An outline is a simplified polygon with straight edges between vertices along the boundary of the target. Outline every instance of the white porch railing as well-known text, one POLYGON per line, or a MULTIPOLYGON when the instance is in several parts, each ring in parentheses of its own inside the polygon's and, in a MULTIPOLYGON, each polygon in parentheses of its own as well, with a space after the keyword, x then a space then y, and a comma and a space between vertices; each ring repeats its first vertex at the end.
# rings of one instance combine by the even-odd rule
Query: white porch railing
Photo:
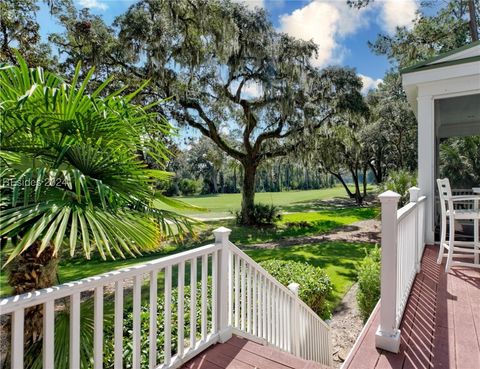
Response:
POLYGON ((420 270, 420 264, 425 244, 425 216, 426 196, 419 197, 420 188, 413 187, 409 189, 410 195, 410 202, 402 208, 397 210, 400 195, 392 191, 385 192, 379 196, 382 208, 381 287, 380 322, 376 335, 376 347, 393 352, 398 352, 400 343, 400 332, 399 328, 414 279, 416 275, 420 270))
POLYGON ((230 230, 222 227, 214 231, 215 243, 132 267, 37 291, 0 300, 0 316, 11 315, 11 367, 17 369, 24 368, 24 325, 25 309, 43 304, 43 349, 42 354, 43 368, 54 368, 55 316, 59 305, 69 309, 69 368, 80 369, 81 331, 81 307, 85 293, 93 293, 94 343, 92 349, 94 368, 102 368, 104 363, 104 299, 113 299, 114 309, 114 369, 121 369, 124 365, 124 317, 128 312, 124 310, 125 291, 131 292, 133 320, 132 339, 132 365, 133 369, 146 368, 176 368, 214 343, 227 341, 234 333, 271 345, 300 357, 327 365, 332 365, 330 327, 295 295, 295 284, 289 289, 280 284, 260 266, 228 240, 230 230), (144 332, 141 324, 142 292, 148 292, 149 330, 144 332), (148 337, 148 363, 142 360, 142 338, 148 337), (190 297, 190 306, 185 306, 185 283, 189 271, 190 297), (197 319, 190 319, 190 334, 186 338, 185 313, 192 317, 200 316, 197 327, 197 319), (160 331, 157 326, 157 314, 164 314, 164 328, 160 331), (164 310, 159 312, 157 303, 163 292, 164 310), (172 283, 178 292, 176 303, 172 299, 172 283), (157 347, 157 339, 161 334, 164 339, 164 347, 157 347), (172 341, 172 332, 178 333, 176 343, 172 341), (159 363, 159 349, 163 354, 163 361, 159 363), (197 277, 202 288, 197 292, 197 277), (172 350, 172 343, 176 345, 176 350, 172 350), (106 295, 107 287, 112 293, 106 295), (163 282, 163 291, 158 292, 163 282), (171 318, 175 311, 176 319, 171 318))

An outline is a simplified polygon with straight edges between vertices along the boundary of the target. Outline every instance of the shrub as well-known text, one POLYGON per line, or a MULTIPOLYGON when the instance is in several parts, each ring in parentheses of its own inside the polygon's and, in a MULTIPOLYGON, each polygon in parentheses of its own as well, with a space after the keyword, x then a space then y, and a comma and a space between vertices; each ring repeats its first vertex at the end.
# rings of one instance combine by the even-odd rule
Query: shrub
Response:
POLYGON ((357 268, 358 278, 358 284, 357 301, 360 312, 364 320, 367 320, 380 297, 380 284, 381 258, 380 249, 376 246, 371 252, 366 255, 357 268))
POLYGON ((179 191, 185 196, 189 196, 197 194, 201 191, 201 187, 202 187, 201 181, 199 181, 191 179, 184 178, 179 181, 178 184, 179 191))
MULTIPOLYGON (((254 223, 258 225, 272 225, 277 221, 281 219, 280 208, 272 204, 266 204, 258 203, 254 205, 253 214, 254 223)), ((242 224, 243 214, 241 210, 235 212, 235 215, 237 224, 242 224)))
POLYGON ((387 180, 383 183, 381 187, 383 191, 390 190, 396 192, 401 195, 401 200, 400 198, 399 205, 401 206, 405 205, 409 200, 409 194, 408 189, 413 186, 417 186, 417 178, 416 173, 412 173, 404 169, 396 171, 391 171, 388 176, 387 180))
MULTIPOLYGON (((123 333, 123 368, 132 368, 133 350, 133 314, 131 309, 123 309, 127 312, 124 318, 123 333)), ((149 369, 149 330, 150 308, 149 303, 142 303, 141 310, 141 368, 149 369)), ((164 332, 165 303, 164 294, 159 294, 157 302, 157 363, 163 362, 164 358, 164 337, 162 333, 164 332)), ((171 342, 172 356, 176 353, 177 349, 178 337, 177 325, 178 319, 178 289, 173 287, 171 297, 171 342)), ((114 348, 113 329, 109 329, 105 331, 104 368, 113 368, 114 356, 114 348)), ((184 288, 184 333, 185 341, 189 341, 190 333, 190 286, 186 285, 184 288)), ((201 282, 197 283, 197 301, 196 316, 197 340, 200 340, 201 314, 201 282)), ((211 329, 211 280, 210 277, 208 281, 207 302, 207 327, 209 333, 211 329)))
POLYGON ((332 285, 330 279, 322 269, 306 263, 291 261, 272 259, 259 263, 264 268, 275 278, 281 283, 286 286, 293 282, 300 284, 299 297, 323 319, 329 319, 331 316, 331 308, 327 300, 331 296, 332 290, 332 285))

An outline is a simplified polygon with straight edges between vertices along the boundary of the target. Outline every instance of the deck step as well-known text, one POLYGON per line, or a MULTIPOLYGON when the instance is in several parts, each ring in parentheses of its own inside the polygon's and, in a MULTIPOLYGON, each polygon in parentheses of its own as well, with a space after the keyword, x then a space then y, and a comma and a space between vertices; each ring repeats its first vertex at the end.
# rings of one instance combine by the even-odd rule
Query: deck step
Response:
POLYGON ((279 350, 270 346, 265 346, 237 336, 233 336, 227 343, 213 345, 182 366, 183 369, 276 369, 328 369, 329 367, 323 366, 315 362, 302 359, 288 353, 279 350))

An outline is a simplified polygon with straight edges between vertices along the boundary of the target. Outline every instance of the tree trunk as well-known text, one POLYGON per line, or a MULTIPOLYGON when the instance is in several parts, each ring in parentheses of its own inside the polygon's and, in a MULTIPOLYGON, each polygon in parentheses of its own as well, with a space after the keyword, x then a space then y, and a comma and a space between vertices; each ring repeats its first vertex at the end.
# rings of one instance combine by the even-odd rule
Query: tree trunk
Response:
POLYGON ((236 193, 237 191, 237 180, 236 167, 234 167, 233 170, 233 193, 236 193))
POLYGON ((367 171, 368 167, 366 166, 364 166, 363 171, 363 197, 365 198, 367 195, 367 184, 368 186, 367 179, 367 171))
MULTIPOLYGON (((53 256, 53 246, 48 246, 38 257, 37 254, 42 242, 37 242, 14 259, 9 266, 8 281, 15 295, 53 286, 57 281, 57 277, 58 257, 53 256)), ((43 304, 25 309, 24 330, 25 348, 41 340, 43 329, 43 304)))
POLYGON ((246 225, 255 225, 255 220, 253 214, 254 207, 255 187, 255 183, 257 166, 249 162, 245 162, 247 163, 242 163, 244 168, 243 185, 242 191, 241 224, 246 225))
POLYGON ((213 193, 218 193, 217 178, 217 174, 216 170, 212 165, 211 177, 213 193))
POLYGON ((478 29, 476 17, 475 7, 474 0, 470 0, 468 1, 469 13, 469 25, 472 41, 478 41, 479 38, 478 33, 478 29))
POLYGON ((358 172, 357 174, 356 170, 350 170, 352 177, 353 181, 354 179, 355 191, 354 197, 358 206, 363 204, 363 197, 360 190, 358 172))
POLYGON ((350 190, 340 174, 338 174, 334 172, 329 171, 329 173, 330 173, 339 180, 342 185, 347 193, 350 199, 351 198, 355 198, 355 196, 350 190))

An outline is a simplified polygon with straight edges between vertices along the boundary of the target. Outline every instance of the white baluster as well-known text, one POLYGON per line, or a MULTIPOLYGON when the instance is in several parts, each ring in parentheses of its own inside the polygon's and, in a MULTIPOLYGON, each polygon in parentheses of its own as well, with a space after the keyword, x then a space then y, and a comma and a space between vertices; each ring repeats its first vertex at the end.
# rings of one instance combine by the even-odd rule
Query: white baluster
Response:
POLYGON ((241 264, 240 276, 241 284, 241 295, 240 299, 241 311, 241 330, 245 332, 246 314, 245 308, 246 288, 246 276, 245 278, 246 270, 246 265, 244 260, 242 259, 240 264, 241 264))
POLYGON ((178 345, 177 353, 178 357, 182 358, 184 354, 184 329, 185 331, 184 322, 184 293, 185 271, 185 264, 182 260, 178 266, 178 289, 177 287, 178 295, 178 308, 177 312, 178 318, 178 326, 177 330, 178 338, 177 347, 178 345))
MULTIPOLYGON (((212 271, 211 275, 212 283, 212 292, 211 310, 212 312, 211 331, 212 334, 217 332, 217 326, 219 318, 218 315, 218 308, 220 307, 217 300, 218 296, 218 252, 214 252, 212 255, 212 271)), ((222 303, 225 304, 225 302, 222 303)))
POLYGON ((236 328, 240 328, 240 259, 238 255, 235 255, 235 308, 235 326, 236 328))
POLYGON ((133 288, 133 346, 132 365, 133 369, 140 369, 141 363, 141 291, 142 275, 134 275, 133 288))
POLYGON ((246 305, 246 320, 247 318, 246 331, 251 334, 251 269, 250 264, 247 265, 246 276, 247 280, 246 295, 246 300, 247 298, 246 305))
POLYGON ((23 369, 24 363, 24 308, 16 310, 12 313, 11 330, 11 364, 13 369, 23 369))
POLYGON ((165 295, 164 328, 165 332, 164 333, 164 361, 166 365, 170 364, 171 358, 171 307, 172 275, 172 266, 170 265, 165 268, 165 281, 164 285, 165 289, 164 294, 165 295))
POLYGON ((158 270, 150 271, 150 303, 149 326, 149 365, 150 369, 154 369, 157 364, 157 304, 158 282, 157 284, 158 276, 158 270))
POLYGON ((54 309, 55 303, 53 299, 44 303, 43 322, 43 368, 54 368, 54 351, 55 329, 55 313, 54 309))
POLYGON ((70 369, 80 369, 80 294, 81 293, 77 292, 70 296, 70 325, 69 358, 69 363, 70 369))
MULTIPOLYGON (((95 288, 94 299, 94 369, 102 369, 103 367, 103 309, 103 286, 99 286, 95 288)), ((45 369, 49 366, 44 366, 45 369)))
POLYGON ((196 345, 196 308, 197 272, 197 258, 193 258, 190 262, 191 271, 190 275, 191 279, 190 282, 191 296, 190 309, 190 349, 194 349, 196 345))
POLYGON ((258 298, 257 293, 258 295, 257 288, 257 270, 255 269, 253 270, 252 297, 252 304, 253 308, 252 315, 253 315, 252 330, 253 335, 256 336, 258 335, 258 326, 257 328, 258 320, 257 316, 258 314, 258 298))
POLYGON ((114 316, 115 314, 114 323, 114 369, 123 369, 123 305, 123 281, 120 280, 115 283, 115 299, 114 316))
POLYGON ((291 314, 290 319, 291 333, 291 341, 292 353, 297 356, 300 356, 300 349, 299 342, 300 344, 299 323, 299 314, 298 303, 296 299, 299 293, 299 284, 295 283, 292 283, 287 286, 291 290, 295 297, 290 299, 290 304, 291 302, 290 308, 291 314))
POLYGON ((201 339, 206 342, 207 334, 207 330, 208 314, 207 316, 208 308, 208 299, 207 301, 208 295, 208 255, 204 254, 206 255, 202 255, 202 270, 201 293, 201 339))

